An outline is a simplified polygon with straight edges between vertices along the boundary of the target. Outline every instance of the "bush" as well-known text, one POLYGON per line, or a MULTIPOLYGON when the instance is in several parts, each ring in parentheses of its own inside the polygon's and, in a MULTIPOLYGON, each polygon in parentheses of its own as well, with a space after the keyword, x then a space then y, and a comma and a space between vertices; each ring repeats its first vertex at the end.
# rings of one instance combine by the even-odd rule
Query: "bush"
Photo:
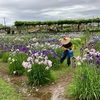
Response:
POLYGON ((53 78, 51 76, 50 69, 46 70, 46 66, 42 64, 38 65, 40 64, 34 64, 33 66, 32 64, 32 69, 30 70, 29 68, 26 73, 26 74, 28 78, 28 83, 35 86, 42 85, 43 85, 50 82, 50 80, 51 82, 53 78))
POLYGON ((60 57, 62 56, 61 52, 62 53, 59 49, 56 53, 55 51, 49 53, 48 57, 52 62, 52 68, 55 70, 59 69, 60 67, 61 69, 60 57), (60 56, 59 57, 58 52, 60 52, 60 56))
POLYGON ((1 50, 0 52, 0 58, 4 57, 3 56, 3 54, 1 50))
POLYGON ((60 58, 56 57, 57 58, 51 57, 52 59, 50 60, 54 63, 52 63, 52 66, 53 64, 52 69, 57 70, 61 68, 62 67, 60 62, 60 58))
POLYGON ((100 75, 97 71, 95 67, 92 67, 88 64, 82 64, 84 65, 80 67, 76 70, 74 78, 69 88, 69 95, 76 99, 77 100, 77 99, 82 100, 100 100, 100 75))
POLYGON ((10 55, 10 52, 5 52, 2 57, 3 61, 4 62, 8 62, 8 59, 10 55))
POLYGON ((28 57, 27 62, 23 62, 22 64, 23 66, 26 70, 25 73, 26 71, 26 75, 28 79, 28 82, 29 84, 34 86, 43 85, 47 83, 48 83, 53 80, 52 76, 51 75, 50 67, 52 67, 52 62, 50 60, 46 59, 44 58, 46 57, 39 56, 38 57, 34 58, 36 57, 28 57))
POLYGON ((55 50, 59 57, 63 56, 62 55, 62 49, 61 48, 59 49, 55 49, 55 50))
POLYGON ((29 56, 24 53, 20 52, 18 53, 17 53, 14 55, 10 57, 9 56, 8 62, 9 60, 9 73, 12 75, 22 75, 24 72, 25 71, 23 65, 22 67, 22 62, 27 60, 28 57, 29 56))
POLYGON ((78 49, 76 48, 80 45, 77 40, 73 40, 75 41, 70 41, 73 43, 74 47, 74 49, 78 49))
MULTIPOLYGON (((81 42, 83 43, 84 41, 88 36, 87 35, 83 35, 81 38, 81 42)), ((88 33, 87 32, 87 34, 88 34, 88 33)), ((89 35, 90 35, 90 34, 89 33, 89 35)))

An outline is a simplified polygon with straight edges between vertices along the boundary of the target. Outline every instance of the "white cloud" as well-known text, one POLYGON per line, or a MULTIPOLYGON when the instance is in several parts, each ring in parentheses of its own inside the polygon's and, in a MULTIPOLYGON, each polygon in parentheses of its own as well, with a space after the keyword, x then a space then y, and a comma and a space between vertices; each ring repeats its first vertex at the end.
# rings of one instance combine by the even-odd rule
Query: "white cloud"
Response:
POLYGON ((0 0, 0 23, 2 23, 3 17, 5 17, 7 25, 9 25, 13 24, 14 21, 19 20, 27 20, 29 21, 34 20, 32 21, 37 20, 41 20, 39 21, 47 20, 51 20, 68 19, 72 19, 85 18, 89 18, 94 16, 95 17, 100 17, 100 0, 27 0, 29 1, 23 0, 0 0))

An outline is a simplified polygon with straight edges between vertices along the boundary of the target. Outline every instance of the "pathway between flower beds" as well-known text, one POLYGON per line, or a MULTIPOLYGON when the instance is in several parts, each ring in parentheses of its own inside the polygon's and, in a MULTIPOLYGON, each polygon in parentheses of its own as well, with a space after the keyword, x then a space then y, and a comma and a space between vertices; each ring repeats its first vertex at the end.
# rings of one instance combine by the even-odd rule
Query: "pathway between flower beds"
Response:
POLYGON ((24 83, 26 83, 25 80, 25 76, 18 76, 20 77, 16 76, 18 77, 14 76, 10 76, 8 73, 7 68, 7 63, 2 62, 1 58, 0 61, 0 77, 4 78, 2 79, 4 80, 11 85, 17 90, 17 92, 22 94, 23 96, 23 100, 72 100, 66 96, 65 93, 65 88, 67 89, 68 86, 71 81, 73 76, 74 70, 72 69, 62 77, 56 81, 56 82, 46 86, 41 87, 37 89, 33 87, 33 89, 28 89, 27 85, 24 83))

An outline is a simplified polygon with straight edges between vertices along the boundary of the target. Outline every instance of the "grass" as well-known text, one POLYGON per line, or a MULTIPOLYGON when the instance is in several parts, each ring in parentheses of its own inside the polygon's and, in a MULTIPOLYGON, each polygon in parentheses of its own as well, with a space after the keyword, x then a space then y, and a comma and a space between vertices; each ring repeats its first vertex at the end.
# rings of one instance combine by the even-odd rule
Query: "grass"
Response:
MULTIPOLYGON (((95 33, 98 35, 96 36, 100 36, 100 32, 95 33)), ((95 34, 94 33, 94 35, 95 35, 95 34)))
POLYGON ((56 79, 60 78, 66 74, 70 71, 71 71, 72 67, 68 67, 64 65, 61 66, 63 67, 58 70, 51 70, 51 72, 54 78, 54 80, 58 80, 56 79))
POLYGON ((80 56, 80 50, 81 46, 80 44, 77 48, 77 49, 74 50, 74 56, 80 56))
POLYGON ((2 58, 1 60, 0 58, 0 72, 7 73, 8 73, 8 63, 3 62, 2 58))
MULTIPOLYGON (((22 96, 18 94, 14 88, 8 84, 2 79, 0 77, 0 100, 22 100, 22 96)), ((2 74, 6 73, 7 75, 8 71, 8 64, 2 61, 2 59, 0 59, 0 72, 4 73, 2 74)))
POLYGON ((22 99, 21 95, 17 94, 15 89, 13 88, 11 88, 13 87, 9 85, 4 81, 0 78, 0 100, 22 100, 22 99))

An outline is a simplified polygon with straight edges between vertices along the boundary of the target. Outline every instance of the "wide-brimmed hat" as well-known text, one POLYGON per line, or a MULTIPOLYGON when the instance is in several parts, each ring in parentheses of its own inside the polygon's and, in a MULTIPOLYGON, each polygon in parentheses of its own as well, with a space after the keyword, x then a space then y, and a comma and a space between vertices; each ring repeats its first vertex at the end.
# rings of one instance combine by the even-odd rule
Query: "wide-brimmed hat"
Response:
POLYGON ((70 42, 70 38, 66 37, 62 39, 61 40, 61 44, 68 44, 70 42))

